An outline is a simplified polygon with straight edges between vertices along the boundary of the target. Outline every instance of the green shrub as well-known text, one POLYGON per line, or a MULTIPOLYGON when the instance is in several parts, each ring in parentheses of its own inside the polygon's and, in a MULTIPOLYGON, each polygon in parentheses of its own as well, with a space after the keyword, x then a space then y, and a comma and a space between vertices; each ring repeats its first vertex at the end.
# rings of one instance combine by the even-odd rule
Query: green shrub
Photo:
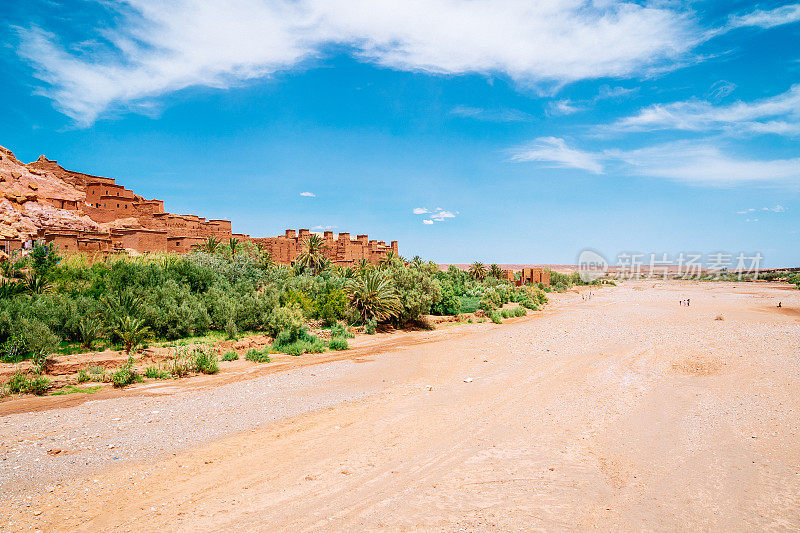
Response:
POLYGON ((377 320, 373 319, 370 319, 365 322, 365 333, 369 335, 373 335, 376 333, 377 325, 377 320))
POLYGON ((520 307, 517 307, 512 310, 515 317, 517 317, 526 316, 527 312, 526 308, 522 306, 518 306, 520 307))
POLYGON ((194 353, 194 367, 196 371, 205 374, 216 374, 219 370, 216 357, 212 351, 197 349, 194 353))
POLYGON ((346 338, 340 337, 334 337, 329 341, 328 347, 332 350, 347 350, 349 346, 346 338))
POLYGON ((300 332, 304 327, 305 321, 301 308, 297 305, 289 307, 282 307, 275 310, 267 321, 266 329, 270 336, 276 339, 278 335, 285 332, 293 339, 299 338, 300 332))
POLYGON ((174 353, 164 364, 164 369, 171 375, 176 378, 185 377, 192 371, 192 362, 184 349, 176 349, 174 353))
POLYGON ((250 349, 246 352, 245 357, 246 360, 261 363, 267 363, 271 362, 271 358, 269 356, 270 351, 269 347, 265 347, 264 349, 260 350, 250 349))
POLYGON ((304 353, 322 353, 326 350, 327 346, 321 339, 315 337, 311 337, 315 340, 297 340, 289 344, 283 345, 276 349, 289 355, 296 356, 302 355, 304 353))
POLYGON ((331 331, 331 336, 333 337, 352 338, 356 335, 349 331, 346 325, 337 322, 332 326, 331 331))
POLYGON ((465 314, 470 313, 474 313, 478 308, 481 298, 474 296, 459 296, 460 306, 460 312, 465 314))
POLYGON ((156 365, 151 365, 146 368, 145 373, 145 377, 153 379, 168 379, 172 376, 170 373, 162 369, 156 365))
POLYGON ((119 388, 124 387, 133 383, 141 380, 140 376, 138 375, 133 367, 133 361, 132 356, 129 356, 128 361, 116 371, 111 374, 110 379, 114 387, 119 388))
POLYGON ((510 311, 507 309, 502 309, 500 312, 501 315, 503 319, 507 319, 511 317, 510 311))
POLYGON ((20 371, 16 373, 12 376, 7 384, 7 387, 10 393, 31 393, 37 395, 42 395, 46 393, 50 386, 50 380, 44 376, 38 375, 29 378, 25 373, 20 371))
POLYGON ((225 330, 228 340, 234 340, 238 339, 238 329, 235 322, 233 318, 229 318, 225 324, 225 330))
POLYGON ((496 324, 501 324, 502 322, 502 317, 500 313, 496 311, 489 314, 489 318, 496 324))
POLYGON ((236 351, 227 351, 222 357, 222 361, 234 361, 239 359, 239 357, 236 351))

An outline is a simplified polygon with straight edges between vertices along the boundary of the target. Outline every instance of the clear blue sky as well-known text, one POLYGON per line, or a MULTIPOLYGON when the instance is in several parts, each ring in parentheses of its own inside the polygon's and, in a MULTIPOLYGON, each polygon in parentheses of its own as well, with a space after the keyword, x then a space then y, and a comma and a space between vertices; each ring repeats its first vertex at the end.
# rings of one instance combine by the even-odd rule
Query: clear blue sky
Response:
POLYGON ((400 253, 443 262, 574 263, 581 248, 595 248, 613 259, 619 252, 762 252, 768 265, 800 264, 800 3, 660 0, 654 2, 457 0, 233 0, 229 2, 134 0, 119 2, 27 0, 3 5, 0 57, 0 143, 28 162, 43 153, 68 168, 111 177, 145 196, 163 199, 168 211, 231 219, 235 230, 260 236, 277 234, 285 228, 327 228, 400 241, 400 253))

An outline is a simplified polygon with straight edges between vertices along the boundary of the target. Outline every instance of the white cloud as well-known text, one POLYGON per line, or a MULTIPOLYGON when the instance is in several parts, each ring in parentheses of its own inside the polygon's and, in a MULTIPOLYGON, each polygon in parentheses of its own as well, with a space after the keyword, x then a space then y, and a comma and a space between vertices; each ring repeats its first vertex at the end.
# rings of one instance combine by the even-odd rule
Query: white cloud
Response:
POLYGON ((317 231, 326 231, 335 229, 339 226, 333 225, 316 225, 318 226, 314 226, 310 229, 317 231))
POLYGON ((622 119, 609 128, 624 131, 641 131, 663 129, 698 131, 718 130, 733 133, 751 132, 756 133, 800 134, 800 85, 794 85, 787 91, 778 95, 750 102, 740 101, 730 105, 718 106, 707 101, 693 100, 664 104, 658 104, 642 109, 638 115, 622 119))
POLYGON ((422 219, 424 224, 432 224, 435 222, 442 222, 450 218, 455 218, 458 213, 458 210, 454 213, 443 209, 438 206, 435 210, 431 211, 425 208, 414 208, 413 213, 419 215, 426 214, 430 216, 426 219, 422 219))
POLYGON ((758 10, 745 15, 732 17, 729 21, 729 28, 750 27, 770 28, 800 21, 800 4, 793 4, 766 11, 758 10))
MULTIPOLYGON (((787 208, 779 204, 774 207, 763 207, 759 211, 767 211, 776 213, 780 213, 785 212, 787 208)), ((737 214, 746 214, 754 212, 759 210, 755 208, 750 208, 742 211, 737 211, 737 214)))
POLYGON ((80 43, 60 42, 62 38, 35 27, 20 30, 20 55, 30 61, 49 87, 45 92, 61 111, 86 126, 103 113, 116 109, 137 109, 152 105, 153 98, 191 86, 225 88, 248 79, 268 77, 277 71, 293 68, 310 58, 320 58, 328 45, 345 45, 359 59, 394 69, 447 74, 480 73, 506 75, 521 84, 545 89, 584 79, 636 76, 672 65, 705 37, 689 15, 670 8, 651 7, 637 3, 573 0, 544 0, 537 2, 512 0, 231 0, 227 2, 138 0, 109 0, 102 4, 114 10, 115 27, 99 32, 90 51, 78 50, 80 43))
POLYGON ((760 219, 756 218, 751 219, 749 218, 744 221, 750 223, 756 222, 760 219))
POLYGON ((800 158, 765 160, 757 160, 731 156, 708 142, 677 141, 634 150, 608 150, 601 152, 591 152, 568 147, 562 138, 538 138, 532 145, 518 149, 512 160, 517 161, 537 161, 554 163, 559 167, 583 169, 596 174, 602 174, 604 165, 613 166, 622 172, 649 177, 668 179, 695 185, 720 186, 753 183, 800 183, 800 158))
POLYGON ((504 108, 494 109, 487 109, 464 106, 457 106, 450 111, 450 113, 457 116, 490 122, 521 122, 531 120, 533 117, 529 114, 521 110, 504 108))
POLYGON ((313 197, 317 196, 315 194, 311 192, 306 191, 300 193, 300 196, 307 197, 313 197))
POLYGON ((768 160, 757 160, 734 156, 724 153, 717 147, 706 143, 686 142, 673 142, 636 150, 624 151, 607 151, 606 155, 626 164, 629 171, 640 175, 666 179, 698 185, 722 186, 751 183, 800 183, 800 158, 768 160))
POLYGON ((549 111, 551 115, 567 115, 575 113, 583 110, 583 108, 577 105, 573 102, 567 99, 561 99, 563 100, 558 100, 549 104, 549 111))
POLYGON ((529 144, 515 149, 511 159, 520 162, 537 161, 553 163, 558 167, 583 169, 596 174, 603 174, 603 167, 600 155, 568 147, 564 139, 553 137, 541 137, 529 144))

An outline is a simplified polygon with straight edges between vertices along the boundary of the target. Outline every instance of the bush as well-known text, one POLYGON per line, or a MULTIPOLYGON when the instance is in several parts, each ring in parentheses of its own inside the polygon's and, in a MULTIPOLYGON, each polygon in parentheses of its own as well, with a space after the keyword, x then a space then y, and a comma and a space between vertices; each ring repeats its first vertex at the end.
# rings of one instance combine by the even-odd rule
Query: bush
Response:
POLYGON ((156 365, 151 365, 146 368, 145 373, 145 377, 153 379, 168 379, 172 376, 170 373, 162 369, 156 365))
POLYGON ((373 319, 368 320, 365 324, 365 333, 369 335, 372 335, 376 333, 377 325, 377 320, 373 318, 373 319))
POLYGON ((293 339, 299 338, 300 332, 304 327, 305 321, 302 311, 299 306, 293 306, 289 307, 282 307, 275 310, 267 321, 266 329, 270 336, 276 339, 278 335, 285 332, 293 339))
POLYGON ((38 375, 30 378, 23 372, 16 372, 10 379, 7 386, 10 393, 30 393, 38 395, 42 395, 46 393, 50 386, 50 380, 44 376, 38 375))
POLYGON ((327 346, 332 350, 346 350, 349 348, 348 343, 346 339, 342 337, 333 337, 327 346))
POLYGON ((225 329, 226 335, 228 340, 234 340, 238 339, 238 329, 235 322, 233 318, 229 318, 225 324, 225 329))
POLYGON ((239 359, 237 352, 233 351, 227 351, 222 357, 222 361, 234 361, 239 359))
POLYGON ((116 371, 112 373, 110 378, 114 387, 119 388, 124 387, 138 381, 141 379, 133 368, 133 360, 131 356, 129 356, 128 361, 116 371))
POLYGON ((527 312, 526 308, 522 306, 518 306, 512 310, 513 314, 513 316, 517 317, 526 316, 527 312))
POLYGON ((88 381, 102 382, 105 378, 105 370, 98 365, 92 365, 91 367, 85 368, 79 370, 77 380, 80 384, 88 381))
POLYGON ((337 323, 332 326, 331 331, 331 337, 354 338, 356 335, 349 331, 345 325, 341 323, 337 323))
POLYGON ((192 371, 192 362, 184 349, 177 349, 172 357, 167 360, 164 365, 165 370, 174 377, 178 378, 186 376, 192 371))
POLYGON ((294 356, 298 356, 304 353, 323 353, 326 349, 326 344, 320 339, 312 336, 312 340, 297 340, 289 344, 283 345, 278 349, 284 353, 294 356))
POLYGON ((196 349, 194 353, 194 367, 196 371, 205 374, 216 374, 219 370, 216 357, 212 351, 206 350, 196 349))
POLYGON ((500 313, 496 311, 489 314, 489 318, 496 324, 502 324, 502 318, 500 313))
POLYGON ((269 356, 270 351, 269 347, 265 347, 264 349, 260 350, 250 349, 246 352, 245 357, 246 360, 256 362, 263 363, 267 363, 271 362, 271 358, 269 356))

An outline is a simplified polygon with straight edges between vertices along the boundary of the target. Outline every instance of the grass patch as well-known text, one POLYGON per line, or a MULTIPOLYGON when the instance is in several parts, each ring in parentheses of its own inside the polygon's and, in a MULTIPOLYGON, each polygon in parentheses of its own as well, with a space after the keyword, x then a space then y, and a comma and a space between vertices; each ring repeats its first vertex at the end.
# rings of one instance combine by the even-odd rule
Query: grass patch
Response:
POLYGON ((459 296, 460 305, 461 309, 461 313, 474 313, 478 308, 479 303, 481 298, 477 296, 459 296))
POLYGON ((222 357, 222 361, 234 361, 239 359, 239 355, 234 351, 230 351, 225 353, 222 357))
POLYGON ((102 388, 101 385, 86 387, 80 387, 69 385, 60 390, 49 394, 52 396, 64 395, 80 393, 92 394, 96 392, 102 388))
POLYGON ((346 350, 349 348, 348 343, 346 338, 340 337, 333 337, 328 344, 328 346, 331 350, 335 350, 339 351, 342 350, 346 350))
POLYGON ((267 363, 271 362, 271 358, 268 355, 272 352, 268 346, 261 350, 250 349, 246 352, 245 357, 246 360, 261 363, 267 363))
POLYGON ((216 374, 219 370, 216 357, 213 351, 196 349, 193 356, 194 360, 194 367, 196 371, 205 374, 216 374))
POLYGON ((501 313, 495 311, 491 313, 490 312, 489 317, 493 323, 498 324, 502 324, 502 317, 501 313))
POLYGON ((90 366, 79 370, 77 379, 78 383, 83 383, 91 381, 97 382, 101 382, 105 381, 105 372, 104 368, 98 365, 90 365, 90 366))
POLYGON ((31 393, 37 395, 42 395, 46 393, 50 386, 50 380, 44 376, 38 375, 29 378, 24 372, 17 372, 12 376, 7 384, 8 391, 13 394, 22 393, 31 393))
POLYGON ((171 378, 172 377, 170 373, 156 365, 151 365, 146 368, 145 373, 145 377, 152 379, 158 379, 162 380, 171 378))

